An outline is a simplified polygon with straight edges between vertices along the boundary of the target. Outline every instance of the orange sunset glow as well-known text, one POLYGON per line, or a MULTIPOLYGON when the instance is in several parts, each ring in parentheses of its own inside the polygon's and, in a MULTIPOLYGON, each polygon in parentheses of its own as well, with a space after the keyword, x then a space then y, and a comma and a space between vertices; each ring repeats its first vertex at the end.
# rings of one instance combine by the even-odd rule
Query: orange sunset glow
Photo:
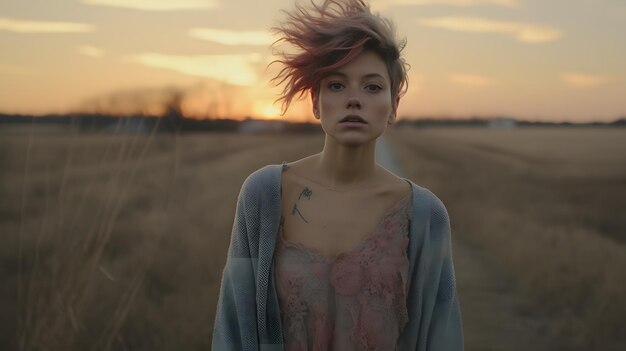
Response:
MULTIPOLYGON (((25 0, 0 2, 0 42, 3 48, 0 58, 0 113, 33 114, 84 112, 160 114, 174 99, 185 116, 192 118, 257 118, 314 121, 307 98, 293 105, 284 116, 279 115, 281 106, 272 104, 280 90, 269 83, 280 67, 267 65, 276 59, 269 46, 275 39, 268 30, 282 18, 279 10, 293 7, 294 0, 271 0, 260 2, 249 0, 153 0, 131 1, 105 0, 67 0, 48 2, 25 0)), ((399 118, 439 117, 506 116, 531 120, 580 122, 616 120, 626 114, 626 70, 623 62, 626 46, 621 34, 626 32, 626 2, 610 0, 587 1, 582 0, 372 0, 372 9, 394 20, 400 36, 407 40, 404 56, 409 65, 409 90, 400 103, 399 118)))

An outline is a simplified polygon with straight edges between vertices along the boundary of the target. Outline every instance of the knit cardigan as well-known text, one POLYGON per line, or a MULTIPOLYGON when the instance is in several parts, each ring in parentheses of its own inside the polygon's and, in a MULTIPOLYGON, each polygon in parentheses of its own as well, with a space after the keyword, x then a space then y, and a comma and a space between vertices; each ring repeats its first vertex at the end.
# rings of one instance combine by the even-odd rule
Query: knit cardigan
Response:
MULTIPOLYGON (((229 250, 223 274, 213 330, 212 347, 213 351, 240 350, 283 351, 283 337, 278 299, 275 286, 274 253, 281 215, 281 170, 288 166, 284 163, 268 165, 250 174, 243 183, 238 197, 229 250)), ((451 251, 450 226, 447 211, 442 202, 429 190, 407 179, 412 187, 412 214, 410 223, 408 252, 409 268, 409 292, 407 298, 408 321, 399 337, 397 350, 442 351, 463 350, 463 340, 461 316, 455 285, 455 279, 451 251)))

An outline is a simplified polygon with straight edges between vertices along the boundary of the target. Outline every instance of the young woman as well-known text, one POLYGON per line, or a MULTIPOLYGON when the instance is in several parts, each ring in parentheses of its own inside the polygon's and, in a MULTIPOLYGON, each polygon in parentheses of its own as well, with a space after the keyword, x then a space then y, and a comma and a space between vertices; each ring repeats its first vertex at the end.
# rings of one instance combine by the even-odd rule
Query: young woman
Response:
POLYGON ((305 8, 299 5, 276 30, 298 52, 282 54, 283 69, 275 79, 286 85, 281 98, 285 110, 297 95, 310 94, 315 118, 319 119, 326 136, 322 152, 288 164, 266 166, 254 172, 245 180, 239 195, 227 262, 224 270, 213 335, 213 350, 463 350, 463 339, 460 312, 456 292, 450 244, 450 227, 447 212, 441 201, 427 189, 387 171, 375 162, 376 139, 395 121, 399 101, 406 85, 405 67, 391 22, 371 13, 368 5, 361 0, 328 0, 305 8))

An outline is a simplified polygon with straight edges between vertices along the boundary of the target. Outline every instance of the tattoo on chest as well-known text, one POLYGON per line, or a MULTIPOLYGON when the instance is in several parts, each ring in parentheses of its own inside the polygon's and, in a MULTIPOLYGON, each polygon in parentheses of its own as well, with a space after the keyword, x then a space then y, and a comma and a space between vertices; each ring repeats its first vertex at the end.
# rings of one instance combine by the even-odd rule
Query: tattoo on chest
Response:
MULTIPOLYGON (((307 187, 305 187, 303 191, 300 194, 297 201, 298 201, 304 196, 310 200, 312 194, 312 190, 311 190, 307 187)), ((292 215, 296 213, 297 212, 298 214, 306 224, 308 221, 304 218, 297 205, 298 205, 297 202, 294 205, 292 212, 292 215)))

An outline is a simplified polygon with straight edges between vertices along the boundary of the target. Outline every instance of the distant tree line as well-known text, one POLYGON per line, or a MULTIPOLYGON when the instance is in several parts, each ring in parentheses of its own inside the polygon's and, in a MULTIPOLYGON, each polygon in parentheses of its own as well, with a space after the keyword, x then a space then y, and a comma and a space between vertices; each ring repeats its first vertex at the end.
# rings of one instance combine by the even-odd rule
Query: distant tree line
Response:
MULTIPOLYGON (((206 120, 184 118, 177 114, 169 114, 165 116, 144 116, 140 115, 119 117, 95 114, 87 115, 52 115, 40 116, 0 114, 0 128, 3 124, 40 125, 57 125, 85 132, 147 132, 151 131, 162 132, 238 132, 242 124, 254 120, 249 118, 245 121, 229 119, 204 119, 206 120)), ((313 133, 321 131, 320 126, 312 123, 297 123, 273 120, 266 123, 282 123, 280 130, 286 132, 292 132, 313 133)), ((262 123, 262 120, 255 120, 262 123)))
POLYGON ((562 122, 536 121, 529 121, 506 118, 501 119, 485 118, 455 119, 428 118, 410 119, 401 119, 397 124, 399 125, 419 127, 436 126, 450 126, 485 127, 497 125, 495 122, 503 120, 514 121, 512 124, 518 127, 529 126, 552 127, 585 127, 594 126, 609 127, 626 126, 626 117, 623 117, 611 122, 592 122, 584 123, 562 122))
MULTIPOLYGON (((249 118, 245 120, 221 119, 191 119, 182 117, 179 113, 169 113, 164 116, 152 116, 134 115, 121 117, 97 114, 46 115, 42 116, 0 114, 0 127, 4 124, 58 125, 81 131, 106 132, 147 132, 151 131, 162 132, 238 132, 243 124, 253 121, 257 123, 277 123, 281 125, 276 131, 285 132, 316 133, 321 131, 319 124, 290 122, 276 120, 266 121, 249 118)), ((430 118, 410 119, 398 120, 397 126, 427 127, 472 126, 478 127, 499 126, 493 123, 499 119, 476 118, 464 119, 444 119, 430 118)), ((543 122, 508 119, 500 119, 513 122, 503 125, 520 127, 529 126, 554 127, 586 127, 590 126, 605 127, 621 127, 626 126, 626 117, 608 123, 602 122, 581 123, 561 122, 543 122)), ((258 131, 262 133, 271 132, 271 129, 258 131)))

